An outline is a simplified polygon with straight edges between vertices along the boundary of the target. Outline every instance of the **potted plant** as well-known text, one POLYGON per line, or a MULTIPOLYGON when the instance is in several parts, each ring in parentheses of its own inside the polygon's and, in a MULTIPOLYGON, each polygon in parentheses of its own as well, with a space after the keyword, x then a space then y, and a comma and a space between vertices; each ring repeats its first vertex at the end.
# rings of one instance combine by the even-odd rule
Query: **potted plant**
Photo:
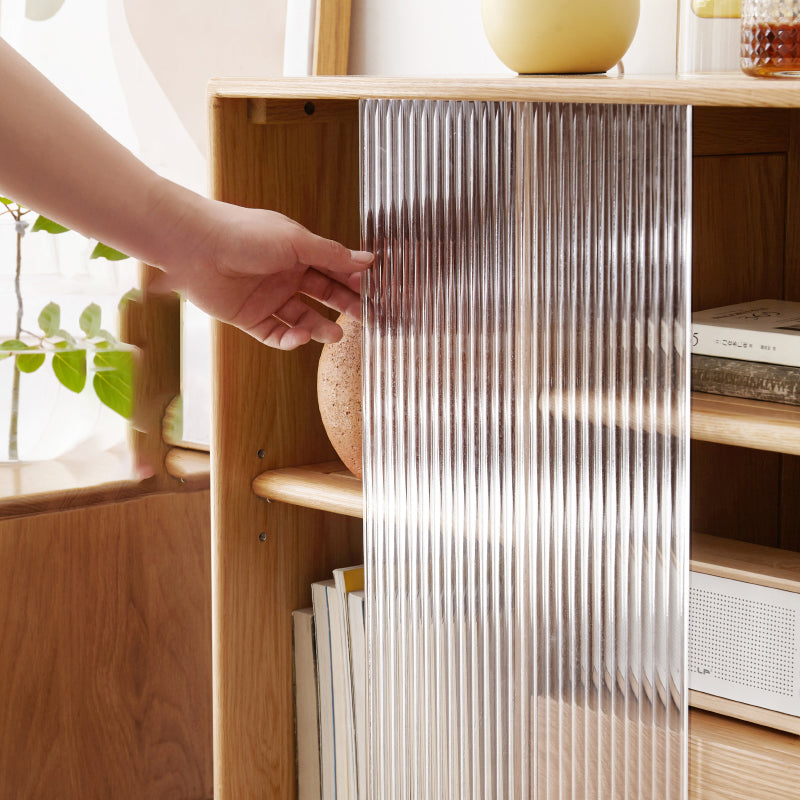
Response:
MULTIPOLYGON (((70 331, 62 323, 62 309, 58 303, 50 301, 38 312, 37 329, 24 325, 23 270, 23 241, 27 233, 62 234, 69 229, 38 214, 31 226, 26 218, 33 212, 6 198, 0 198, 0 214, 13 224, 16 243, 14 275, 15 320, 0 319, 0 389, 10 400, 8 419, 0 421, 0 460, 16 461, 58 456, 81 436, 79 428, 94 425, 86 409, 102 404, 128 420, 132 413, 132 386, 133 348, 121 342, 102 326, 101 309, 97 303, 90 302, 80 314, 75 328, 70 331), (42 450, 35 432, 43 427, 43 420, 29 418, 42 413, 36 407, 41 399, 49 399, 58 429, 72 434, 62 439, 48 452, 42 450), (35 372, 39 386, 25 399, 26 383, 35 372), (64 416, 68 410, 74 410, 76 419, 70 420, 64 416), (23 434, 23 421, 25 431, 34 431, 32 435, 23 434), (80 395, 81 403, 72 400, 80 395), (8 435, 3 437, 3 425, 8 435)), ((128 257, 99 242, 90 257, 120 260, 128 257)))

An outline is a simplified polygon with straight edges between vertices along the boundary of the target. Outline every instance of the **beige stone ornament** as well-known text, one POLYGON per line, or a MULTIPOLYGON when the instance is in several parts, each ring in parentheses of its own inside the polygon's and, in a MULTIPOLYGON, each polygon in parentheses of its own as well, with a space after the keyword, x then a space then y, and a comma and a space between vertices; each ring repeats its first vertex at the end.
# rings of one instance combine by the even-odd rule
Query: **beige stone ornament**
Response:
POLYGON ((362 478, 362 426, 361 351, 361 323, 345 314, 336 319, 343 330, 343 337, 339 342, 325 345, 319 360, 317 381, 318 401, 323 424, 333 447, 346 467, 358 478, 362 478))

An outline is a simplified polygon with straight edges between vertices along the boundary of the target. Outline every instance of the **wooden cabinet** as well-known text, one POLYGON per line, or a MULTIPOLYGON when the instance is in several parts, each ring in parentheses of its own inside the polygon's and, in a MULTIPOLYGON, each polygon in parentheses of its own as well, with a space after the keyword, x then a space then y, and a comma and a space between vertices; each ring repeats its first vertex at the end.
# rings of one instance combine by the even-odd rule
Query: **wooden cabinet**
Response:
MULTIPOLYGON (((697 308, 761 297, 800 299, 800 110, 800 86, 725 75, 717 79, 564 78, 418 81, 357 78, 214 83, 211 92, 213 190, 217 199, 282 211, 322 234, 358 247, 358 99, 371 97, 681 104, 693 107, 693 304, 697 308)), ((332 569, 362 557, 360 484, 340 467, 323 431, 316 404, 316 365, 320 349, 312 345, 292 353, 273 352, 228 326, 215 328, 216 406, 213 448, 213 558, 215 798, 291 798, 295 796, 290 611, 309 604, 311 582, 328 576, 332 569)), ((792 407, 700 395, 692 397, 692 518, 695 531, 800 550, 800 410, 792 407)), ((789 797, 800 783, 800 738, 699 711, 690 712, 690 797, 703 799, 789 797)))

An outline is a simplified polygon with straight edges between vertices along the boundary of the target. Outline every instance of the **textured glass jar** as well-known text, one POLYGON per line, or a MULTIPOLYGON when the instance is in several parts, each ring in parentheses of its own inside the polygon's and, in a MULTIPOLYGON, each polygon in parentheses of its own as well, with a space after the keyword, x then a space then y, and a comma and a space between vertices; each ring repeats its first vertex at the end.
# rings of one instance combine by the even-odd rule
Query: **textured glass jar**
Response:
POLYGON ((639 0, 512 0, 482 0, 482 16, 484 28, 490 45, 504 64, 519 73, 535 74, 548 73, 588 73, 605 72, 617 64, 632 42, 639 20, 639 0))
POLYGON ((800 77, 800 0, 742 0, 741 67, 745 73, 760 77, 800 77))

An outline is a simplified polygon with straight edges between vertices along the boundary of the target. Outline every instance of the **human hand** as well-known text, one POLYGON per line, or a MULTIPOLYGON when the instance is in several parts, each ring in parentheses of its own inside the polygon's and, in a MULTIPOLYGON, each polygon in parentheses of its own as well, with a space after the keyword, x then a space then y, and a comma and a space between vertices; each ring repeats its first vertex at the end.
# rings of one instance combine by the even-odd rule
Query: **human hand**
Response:
POLYGON ((236 326, 269 346, 289 350, 313 340, 324 343, 339 341, 342 329, 309 304, 309 297, 341 313, 360 318, 360 275, 373 261, 373 255, 362 251, 351 251, 339 243, 315 235, 298 223, 279 213, 236 206, 204 199, 201 213, 191 219, 186 214, 178 225, 183 234, 175 237, 184 244, 175 264, 165 265, 166 274, 159 284, 180 291, 197 306, 218 319, 236 326))

